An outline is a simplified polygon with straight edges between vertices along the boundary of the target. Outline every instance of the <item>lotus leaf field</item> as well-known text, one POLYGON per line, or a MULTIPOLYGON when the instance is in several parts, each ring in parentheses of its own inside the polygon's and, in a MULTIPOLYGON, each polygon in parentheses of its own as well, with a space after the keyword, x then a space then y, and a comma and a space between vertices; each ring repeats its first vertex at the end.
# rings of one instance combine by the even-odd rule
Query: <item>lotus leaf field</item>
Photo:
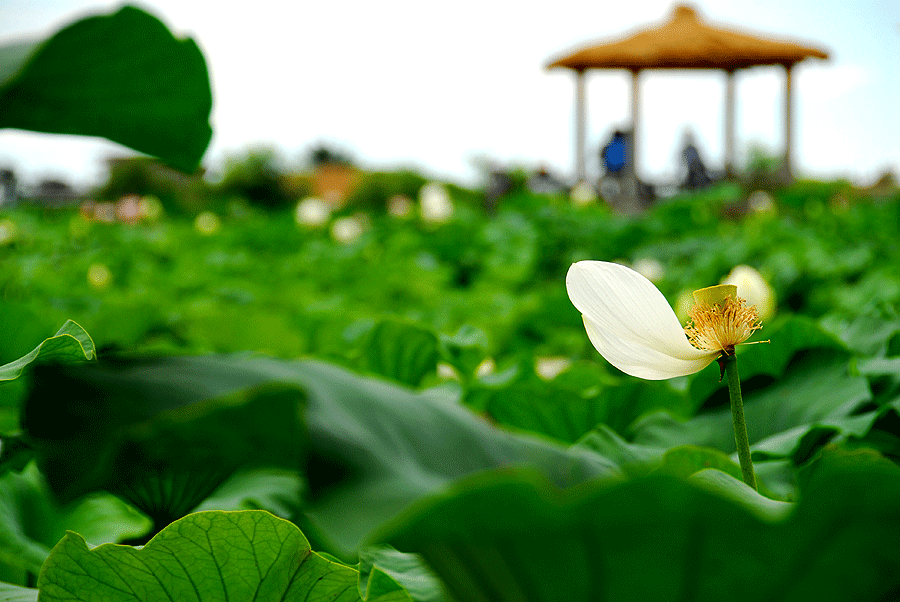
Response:
MULTIPOLYGON (((489 216, 476 201, 479 191, 454 199, 453 215, 440 223, 369 210, 356 238, 336 240, 330 227, 299 224, 294 213, 221 205, 210 228, 189 216, 161 214, 132 223, 93 221, 74 208, 51 210, 23 205, 0 214, 0 601, 275 600, 430 602, 829 601, 890 602, 900 597, 900 196, 874 198, 846 183, 801 181, 772 191, 772 204, 762 212, 746 207, 747 191, 732 183, 664 201, 640 215, 618 216, 601 204, 576 205, 566 195, 508 194, 489 216), (715 363, 691 375, 651 382, 624 375, 597 354, 565 289, 568 266, 589 258, 640 266, 679 312, 690 291, 719 283, 735 266, 751 266, 768 281, 776 308, 753 338, 771 342, 738 347, 746 422, 759 492, 741 483, 727 390, 715 363)), ((123 142, 182 166, 200 160, 177 141, 123 142)), ((0 108, 9 89, 25 84, 0 80, 0 108)), ((141 20, 134 8, 116 14, 141 20)))

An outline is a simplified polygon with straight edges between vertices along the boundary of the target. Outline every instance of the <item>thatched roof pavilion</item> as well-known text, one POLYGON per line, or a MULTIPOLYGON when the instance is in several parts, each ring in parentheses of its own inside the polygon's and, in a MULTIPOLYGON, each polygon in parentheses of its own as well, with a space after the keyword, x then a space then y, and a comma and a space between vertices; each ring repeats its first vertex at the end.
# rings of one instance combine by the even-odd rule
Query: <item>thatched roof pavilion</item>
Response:
MULTIPOLYGON (((793 65, 809 58, 827 59, 829 55, 821 49, 771 37, 712 25, 704 22, 693 8, 679 4, 668 21, 660 25, 640 30, 624 38, 584 47, 550 62, 546 68, 567 68, 575 71, 577 90, 576 113, 576 149, 577 173, 580 180, 585 178, 584 132, 585 128, 585 96, 584 75, 588 69, 628 69, 632 75, 632 115, 633 141, 637 139, 639 95, 638 77, 641 71, 651 69, 721 69, 727 73, 725 120, 725 171, 732 174, 734 161, 734 74, 737 70, 760 65, 781 65, 786 72, 784 169, 786 177, 791 178, 793 99, 791 78, 793 65)), ((635 152, 633 142, 629 147, 630 174, 634 175, 635 152)))

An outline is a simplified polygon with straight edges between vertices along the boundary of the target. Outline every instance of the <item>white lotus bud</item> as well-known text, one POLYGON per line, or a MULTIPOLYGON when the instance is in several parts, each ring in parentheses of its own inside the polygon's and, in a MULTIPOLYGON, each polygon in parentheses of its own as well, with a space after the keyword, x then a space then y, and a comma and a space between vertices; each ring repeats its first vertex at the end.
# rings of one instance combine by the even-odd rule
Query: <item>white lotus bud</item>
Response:
POLYGON ((746 301, 748 305, 752 305, 756 307, 761 320, 765 321, 772 317, 776 310, 776 301, 774 291, 758 271, 748 265, 738 265, 722 280, 722 284, 731 284, 737 286, 737 295, 746 301))
POLYGON ((452 202, 445 188, 437 183, 428 183, 420 189, 419 199, 421 216, 424 221, 434 223, 441 223, 446 221, 452 216, 454 209, 452 202))
POLYGON ((325 201, 316 197, 306 197, 297 204, 295 211, 295 220, 299 225, 306 226, 317 227, 322 226, 327 223, 331 215, 331 206, 325 201))

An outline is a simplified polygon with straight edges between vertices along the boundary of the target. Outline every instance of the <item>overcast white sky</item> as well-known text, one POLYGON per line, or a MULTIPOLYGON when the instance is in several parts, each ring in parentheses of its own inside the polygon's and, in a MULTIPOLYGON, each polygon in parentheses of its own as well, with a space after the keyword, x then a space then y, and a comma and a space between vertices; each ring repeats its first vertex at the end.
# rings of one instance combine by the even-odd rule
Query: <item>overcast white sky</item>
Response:
MULTIPOLYGON (((289 163, 296 164, 314 144, 324 143, 350 152, 362 166, 374 168, 414 166, 437 178, 477 184, 476 159, 491 158, 503 165, 547 166, 568 177, 574 175, 573 139, 574 87, 570 71, 545 69, 548 60, 585 43, 607 40, 668 19, 675 3, 666 0, 521 2, 510 0, 462 0, 429 4, 416 0, 282 2, 278 0, 230 3, 195 0, 156 0, 139 4, 163 20, 176 34, 194 36, 206 56, 214 89, 213 140, 203 163, 214 171, 224 156, 258 143, 280 147, 289 163)), ((900 174, 900 3, 895 0, 702 0, 693 3, 707 21, 793 39, 822 47, 832 55, 829 61, 807 61, 796 68, 795 164, 799 174, 822 178, 847 176, 865 185, 889 168, 900 174)), ((683 128, 692 127, 708 163, 721 167, 723 148, 724 74, 715 71, 646 73, 641 84, 643 130, 640 134, 638 168, 644 178, 661 181, 675 178, 683 128)), ((29 182, 50 175, 84 185, 103 177, 102 158, 125 149, 103 141, 2 130, 0 134, 0 166, 12 167, 29 182)), ((783 70, 764 66, 737 75, 737 134, 739 166, 744 163, 750 145, 757 142, 775 153, 783 144, 783 70)), ((0 43, 52 31, 85 12, 108 12, 121 3, 102 0, 0 0, 0 43)), ((624 72, 593 72, 588 79, 588 155, 595 170, 597 149, 615 128, 629 125, 630 79, 624 72)))

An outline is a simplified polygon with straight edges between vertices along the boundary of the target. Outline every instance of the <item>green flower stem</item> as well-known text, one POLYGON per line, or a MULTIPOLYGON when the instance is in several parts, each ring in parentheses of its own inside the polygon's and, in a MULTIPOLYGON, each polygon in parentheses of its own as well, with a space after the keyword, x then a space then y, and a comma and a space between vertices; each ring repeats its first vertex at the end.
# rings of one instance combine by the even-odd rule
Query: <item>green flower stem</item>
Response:
POLYGON ((736 445, 744 482, 757 491, 756 479, 752 463, 748 437, 744 415, 743 404, 738 369, 735 355, 728 355, 720 359, 728 376, 728 383, 736 445))

